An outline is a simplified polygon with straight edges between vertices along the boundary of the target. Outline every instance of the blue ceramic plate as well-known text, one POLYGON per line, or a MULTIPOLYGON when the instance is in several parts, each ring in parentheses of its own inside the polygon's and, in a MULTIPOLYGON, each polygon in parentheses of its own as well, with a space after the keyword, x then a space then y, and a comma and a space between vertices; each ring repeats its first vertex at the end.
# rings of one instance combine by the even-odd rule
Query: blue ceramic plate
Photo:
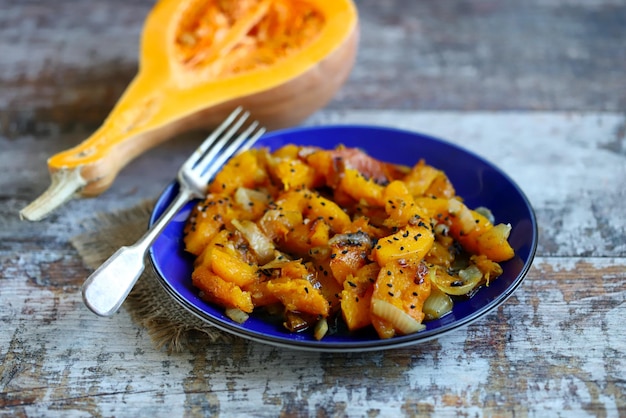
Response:
MULTIPOLYGON (((473 154, 447 142, 412 132, 386 128, 357 126, 332 126, 293 129, 273 132, 262 137, 257 144, 273 150, 286 144, 309 145, 330 149, 341 143, 348 147, 359 147, 378 159, 411 166, 421 159, 425 159, 427 163, 445 171, 454 185, 458 195, 462 196, 469 207, 485 206, 491 209, 497 223, 511 223, 512 229, 509 240, 516 253, 515 259, 502 263, 504 273, 487 287, 481 288, 472 298, 456 302, 451 313, 437 320, 427 322, 425 331, 381 341, 372 329, 351 333, 339 326, 332 335, 327 335, 320 341, 315 340, 309 332, 289 333, 279 324, 269 322, 253 314, 244 324, 235 323, 223 314, 223 309, 209 304, 198 297, 198 291, 191 285, 191 277, 193 258, 183 250, 183 227, 194 203, 188 204, 175 218, 155 242, 150 252, 150 260, 165 290, 185 308, 195 315, 218 328, 245 338, 282 347, 330 352, 379 350, 405 346, 429 340, 477 320, 503 303, 521 283, 530 268, 535 253, 538 236, 534 212, 523 192, 508 176, 492 164, 473 154)), ((160 197, 150 220, 152 225, 177 194, 178 185, 174 181, 160 197)))

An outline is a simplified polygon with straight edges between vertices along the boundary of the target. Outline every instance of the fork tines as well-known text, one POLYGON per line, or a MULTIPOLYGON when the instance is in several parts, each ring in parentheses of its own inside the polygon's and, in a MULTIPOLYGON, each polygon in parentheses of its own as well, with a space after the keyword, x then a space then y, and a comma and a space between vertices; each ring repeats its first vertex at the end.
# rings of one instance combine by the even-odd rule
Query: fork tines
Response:
POLYGON ((189 160, 185 164, 185 168, 190 169, 199 169, 202 180, 208 182, 229 159, 238 152, 249 149, 259 138, 265 132, 265 128, 259 126, 257 121, 251 122, 247 127, 244 125, 246 121, 250 116, 250 112, 244 111, 242 107, 238 107, 223 121, 199 147, 189 160))

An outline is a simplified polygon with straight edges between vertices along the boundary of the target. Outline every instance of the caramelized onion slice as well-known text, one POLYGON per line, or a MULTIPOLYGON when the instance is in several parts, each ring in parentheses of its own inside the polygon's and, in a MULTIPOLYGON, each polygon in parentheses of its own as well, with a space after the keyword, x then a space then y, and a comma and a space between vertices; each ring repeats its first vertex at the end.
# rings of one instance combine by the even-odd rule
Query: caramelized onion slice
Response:
POLYGON ((273 242, 265 235, 263 233, 257 225, 253 222, 245 220, 241 221, 237 220, 233 220, 232 223, 235 227, 244 237, 248 242, 253 251, 255 252, 259 260, 259 264, 264 264, 274 259, 274 252, 275 248, 273 242))
POLYGON ((426 320, 431 320, 440 318, 451 311, 453 307, 453 302, 449 295, 443 292, 438 287, 432 286, 431 293, 424 303, 423 310, 426 320))
POLYGON ((234 196, 236 201, 243 209, 247 211, 251 211, 251 205, 253 205, 255 201, 260 202, 267 207, 269 200, 268 194, 260 191, 249 189, 250 188, 239 187, 236 191, 234 196))
POLYGON ((442 268, 436 267, 430 269, 429 276, 431 281, 438 289, 447 294, 457 296, 467 295, 478 286, 482 283, 483 279, 482 273, 475 265, 471 265, 463 270, 459 271, 458 276, 453 276, 449 274, 444 270, 442 268))
POLYGON ((372 299, 371 305, 372 313, 380 318, 389 322, 400 334, 411 334, 425 329, 425 326, 400 309, 390 303, 380 299, 372 299))
POLYGON ((316 324, 314 330, 314 338, 317 340, 321 340, 327 333, 329 329, 328 323, 326 319, 327 318, 321 318, 316 324))
POLYGON ((225 311, 225 315, 231 319, 232 320, 238 323, 244 323, 249 317, 249 315, 245 312, 237 308, 227 308, 225 311))

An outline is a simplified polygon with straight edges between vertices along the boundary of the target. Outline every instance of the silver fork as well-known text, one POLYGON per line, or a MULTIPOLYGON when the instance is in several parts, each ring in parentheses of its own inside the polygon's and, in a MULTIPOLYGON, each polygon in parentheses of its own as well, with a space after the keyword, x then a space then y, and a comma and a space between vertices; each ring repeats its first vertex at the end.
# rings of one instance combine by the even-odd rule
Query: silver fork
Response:
POLYGON ((132 289, 145 267, 144 261, 146 252, 175 214, 189 201, 194 198, 204 198, 208 183, 226 161, 236 153, 249 148, 265 131, 255 120, 242 132, 237 134, 249 116, 249 112, 242 112, 242 108, 237 108, 224 121, 199 147, 179 169, 177 177, 180 187, 179 194, 157 221, 134 245, 122 247, 89 276, 82 288, 83 299, 87 307, 96 314, 102 316, 111 316, 117 311, 132 289))

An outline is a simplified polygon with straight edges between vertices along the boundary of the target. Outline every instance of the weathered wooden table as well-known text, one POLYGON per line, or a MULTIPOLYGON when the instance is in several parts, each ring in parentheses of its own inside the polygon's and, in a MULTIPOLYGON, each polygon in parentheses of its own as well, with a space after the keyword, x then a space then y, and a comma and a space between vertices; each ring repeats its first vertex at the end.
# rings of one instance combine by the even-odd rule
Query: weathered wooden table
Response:
POLYGON ((626 2, 620 0, 442 1, 438 2, 358 1, 363 29, 359 58, 349 81, 330 105, 307 120, 306 124, 363 123, 399 127, 438 136, 474 151, 507 171, 527 194, 538 216, 540 239, 536 260, 525 282, 503 306, 476 323, 431 342, 403 349, 359 354, 323 354, 284 350, 242 340, 211 344, 199 336, 190 350, 175 355, 155 349, 144 329, 134 324, 125 310, 107 320, 95 316, 82 305, 79 289, 89 270, 70 241, 95 214, 126 209, 157 196, 201 136, 192 133, 147 153, 121 173, 113 188, 98 198, 71 202, 41 223, 20 222, 17 212, 46 188, 49 181, 45 158, 82 140, 101 122, 135 72, 138 34, 152 1, 0 1, 0 369, 0 416, 167 416, 198 415, 243 416, 626 416, 626 71, 626 2))

